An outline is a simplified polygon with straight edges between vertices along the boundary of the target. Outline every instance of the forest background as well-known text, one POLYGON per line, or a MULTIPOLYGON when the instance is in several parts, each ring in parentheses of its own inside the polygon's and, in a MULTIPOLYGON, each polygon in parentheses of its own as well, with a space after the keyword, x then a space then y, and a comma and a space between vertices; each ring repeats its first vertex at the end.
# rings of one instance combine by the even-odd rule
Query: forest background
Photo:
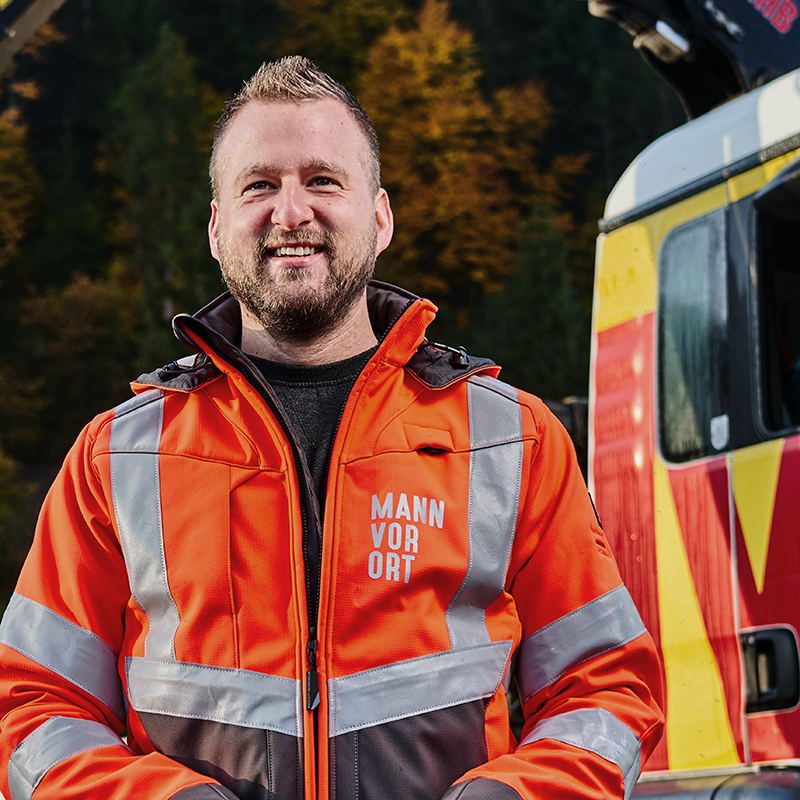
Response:
POLYGON ((441 309, 430 336, 503 364, 503 379, 548 399, 587 393, 594 243, 605 197, 627 164, 646 144, 686 119, 677 98, 633 50, 630 38, 611 23, 590 17, 585 0, 201 0, 69 0, 0 78, 0 608, 5 605, 28 547, 39 502, 79 429, 94 415, 130 397, 129 380, 185 354, 171 333, 169 321, 176 312, 194 312, 224 289, 207 245, 208 189, 207 162, 214 122, 228 98, 263 60, 301 52, 356 92, 375 124, 381 143, 384 180, 396 218, 396 238, 378 262, 377 277, 432 298, 441 309))

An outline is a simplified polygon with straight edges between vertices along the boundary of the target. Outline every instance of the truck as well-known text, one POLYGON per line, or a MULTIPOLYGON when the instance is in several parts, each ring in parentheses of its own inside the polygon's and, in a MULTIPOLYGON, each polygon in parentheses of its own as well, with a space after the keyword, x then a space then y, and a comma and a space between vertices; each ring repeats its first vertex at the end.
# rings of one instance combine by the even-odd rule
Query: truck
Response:
POLYGON ((800 797, 800 255, 800 14, 794 0, 683 0, 627 2, 589 0, 589 12, 624 26, 646 59, 678 91, 690 121, 649 145, 627 168, 607 198, 596 250, 589 399, 589 486, 624 579, 661 653, 666 694, 666 732, 635 790, 635 795, 678 800, 800 797))

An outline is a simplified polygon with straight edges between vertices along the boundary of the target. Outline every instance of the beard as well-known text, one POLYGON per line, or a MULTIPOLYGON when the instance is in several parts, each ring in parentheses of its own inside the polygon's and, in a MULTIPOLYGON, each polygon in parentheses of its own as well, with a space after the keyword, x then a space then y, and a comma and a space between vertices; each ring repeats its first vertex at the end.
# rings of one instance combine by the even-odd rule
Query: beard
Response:
POLYGON ((343 321, 368 284, 374 273, 376 258, 377 229, 374 224, 354 245, 351 253, 343 253, 337 236, 326 230, 315 232, 304 230, 289 232, 273 231, 262 236, 250 252, 233 252, 220 235, 218 247, 222 275, 231 293, 260 323, 278 341, 309 341, 331 332, 343 321), (316 285, 305 269, 271 270, 269 266, 269 250, 288 244, 321 244, 328 261, 328 270, 321 284, 316 285))

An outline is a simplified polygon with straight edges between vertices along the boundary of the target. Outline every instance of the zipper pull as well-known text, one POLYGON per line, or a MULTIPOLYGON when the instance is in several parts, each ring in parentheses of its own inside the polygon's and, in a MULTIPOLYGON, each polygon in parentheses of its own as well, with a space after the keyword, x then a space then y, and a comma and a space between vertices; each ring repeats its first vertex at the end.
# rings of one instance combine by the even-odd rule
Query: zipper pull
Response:
MULTIPOLYGON (((318 674, 316 670, 316 657, 317 643, 314 637, 308 641, 307 654, 309 670, 306 675, 306 708, 311 711, 315 710, 320 704, 319 686, 318 674)), ((316 634, 312 629, 312 637, 316 634)))

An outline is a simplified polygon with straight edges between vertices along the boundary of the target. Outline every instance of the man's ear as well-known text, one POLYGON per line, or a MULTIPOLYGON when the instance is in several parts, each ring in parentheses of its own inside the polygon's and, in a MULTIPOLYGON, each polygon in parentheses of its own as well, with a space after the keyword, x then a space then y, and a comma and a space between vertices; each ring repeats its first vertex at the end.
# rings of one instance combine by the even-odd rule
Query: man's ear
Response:
POLYGON ((208 236, 211 255, 219 262, 218 243, 219 213, 218 207, 215 200, 211 200, 211 215, 208 227, 208 236))
POLYGON ((377 240, 376 255, 387 248, 393 236, 394 225, 393 216, 389 201, 388 195, 385 189, 381 188, 376 198, 375 205, 375 210, 377 226, 377 240))

